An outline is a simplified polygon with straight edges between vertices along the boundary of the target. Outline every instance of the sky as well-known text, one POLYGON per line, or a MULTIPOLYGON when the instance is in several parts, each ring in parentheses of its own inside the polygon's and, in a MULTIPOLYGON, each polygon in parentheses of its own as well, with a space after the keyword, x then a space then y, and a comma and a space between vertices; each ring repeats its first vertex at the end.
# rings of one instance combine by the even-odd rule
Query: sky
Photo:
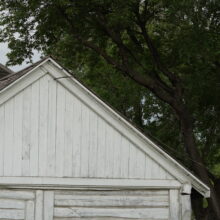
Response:
MULTIPOLYGON (((5 65, 8 59, 6 54, 10 51, 8 48, 7 43, 0 43, 0 63, 4 65, 5 65)), ((16 72, 17 71, 18 71, 24 68, 29 65, 30 65, 30 63, 28 64, 25 62, 23 62, 22 65, 10 66, 8 67, 11 69, 16 72)), ((33 62, 35 62, 39 60, 40 60, 40 54, 36 51, 34 51, 33 60, 33 62)))

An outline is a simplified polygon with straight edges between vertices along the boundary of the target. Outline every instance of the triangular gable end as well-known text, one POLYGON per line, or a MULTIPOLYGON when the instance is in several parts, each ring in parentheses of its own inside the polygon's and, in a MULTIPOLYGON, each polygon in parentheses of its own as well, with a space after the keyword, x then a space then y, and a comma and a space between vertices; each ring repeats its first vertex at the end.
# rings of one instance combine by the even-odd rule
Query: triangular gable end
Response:
MULTIPOLYGON (((84 118, 88 117, 90 121, 97 126, 98 123, 99 131, 101 135, 93 134, 92 135, 91 130, 87 129, 88 125, 85 120, 84 129, 81 130, 85 132, 84 136, 91 135, 91 140, 83 139, 83 146, 88 146, 88 141, 95 145, 95 141, 97 141, 98 136, 104 136, 107 129, 110 132, 105 139, 99 141, 103 141, 103 145, 121 146, 121 149, 115 148, 115 152, 120 151, 115 158, 115 155, 111 155, 117 164, 119 160, 120 166, 115 166, 116 167, 120 167, 119 170, 114 170, 114 165, 110 161, 106 161, 106 165, 99 164, 100 173, 109 177, 115 172, 116 178, 123 174, 127 178, 142 178, 140 177, 156 179, 160 177, 164 179, 173 179, 172 175, 181 182, 184 183, 189 182, 198 191, 205 196, 208 196, 209 192, 209 188, 199 180, 153 143, 108 106, 82 85, 52 59, 48 58, 26 74, 21 84, 28 85, 41 78, 43 84, 43 77, 48 77, 52 80, 57 82, 59 93, 66 93, 66 99, 73 99, 71 93, 75 96, 74 100, 84 106, 82 113, 84 118), (119 135, 121 136, 116 138, 121 143, 111 143, 112 136, 119 135), (126 153, 133 156, 123 157, 126 153), (34 71, 37 70, 37 74, 29 74, 34 71), (157 173, 155 177, 155 172, 149 172, 149 170, 153 170, 157 173), (149 169, 148 165, 153 166, 149 169), (102 169, 104 167, 109 171, 102 169), (128 146, 129 150, 125 147, 128 146), (50 75, 44 75, 48 73, 50 75), (132 163, 132 157, 134 161, 132 163)), ((2 103, 8 99, 10 95, 17 92, 22 89, 18 82, 22 80, 19 79, 13 83, 17 84, 16 88, 10 85, 2 91, 0 103, 2 103), (11 90, 10 94, 5 90, 11 90)), ((63 109, 58 107, 63 105, 63 99, 55 99, 61 102, 57 107, 57 111, 68 111, 73 107, 67 106, 63 109)), ((94 176, 94 173, 88 174, 87 165, 84 174, 87 175, 94 176)), ((92 151, 91 149, 81 148, 85 151, 84 153, 92 151)), ((104 152, 98 152, 100 153, 99 157, 101 158, 106 153, 104 152)), ((85 164, 89 165, 85 158, 83 158, 85 164)), ((64 135, 61 130, 57 135, 64 135)), ((70 123, 71 121, 67 122, 67 126, 71 127, 70 123)), ((52 94, 51 100, 55 100, 52 94)), ((66 176, 70 171, 66 170, 66 176)), ((74 123, 75 118, 72 118, 72 122, 74 123)), ((76 128, 75 132, 80 132, 76 128)), ((68 151, 68 143, 67 145, 67 149, 63 149, 68 151)), ((63 118, 57 120, 63 121, 63 118)), ((108 146, 105 150, 109 150, 108 146)), ((96 160, 98 158, 92 158, 96 160)))
POLYGON ((62 75, 56 77, 43 66, 41 68, 44 74, 37 70, 30 75, 41 77, 27 83, 25 77, 16 87, 21 87, 19 91, 5 102, 0 107, 0 130, 12 131, 8 134, 1 131, 0 148, 4 155, 4 159, 0 161, 2 164, 0 174, 4 176, 33 176, 86 178, 90 177, 95 178, 118 178, 133 179, 131 178, 144 179, 171 180, 175 179, 165 170, 141 150, 124 135, 108 123, 94 111, 90 107, 85 101, 80 98, 80 91, 76 92, 77 96, 59 82, 65 79, 62 75), (21 83, 25 83, 22 87, 21 83))

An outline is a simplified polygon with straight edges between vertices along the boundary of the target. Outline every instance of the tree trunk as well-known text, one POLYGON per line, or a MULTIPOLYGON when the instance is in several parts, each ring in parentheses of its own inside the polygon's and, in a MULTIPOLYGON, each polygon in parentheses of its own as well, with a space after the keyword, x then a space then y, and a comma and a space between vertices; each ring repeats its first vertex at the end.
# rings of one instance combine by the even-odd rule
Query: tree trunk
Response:
MULTIPOLYGON (((200 179, 210 187, 211 194, 211 198, 208 201, 212 214, 214 214, 214 219, 212 216, 212 220, 217 219, 215 220, 220 220, 220 203, 217 192, 216 191, 213 185, 210 180, 208 173, 203 161, 197 148, 196 147, 194 136, 192 119, 190 114, 186 107, 186 106, 183 105, 178 108, 178 112, 177 113, 179 116, 182 135, 185 148, 190 157, 192 161, 193 167, 194 172, 200 177, 200 179)), ((196 204, 194 204, 194 207, 197 207, 198 203, 198 198, 193 200, 196 204)), ((199 216, 199 213, 195 215, 199 216)), ((198 218, 198 220, 201 220, 201 218, 198 218)), ((199 209, 195 209, 195 211, 197 210, 199 209)))
POLYGON ((191 198, 192 207, 195 218, 201 220, 208 220, 207 211, 208 210, 204 210, 203 205, 203 198, 198 192, 193 189, 192 191, 191 198))

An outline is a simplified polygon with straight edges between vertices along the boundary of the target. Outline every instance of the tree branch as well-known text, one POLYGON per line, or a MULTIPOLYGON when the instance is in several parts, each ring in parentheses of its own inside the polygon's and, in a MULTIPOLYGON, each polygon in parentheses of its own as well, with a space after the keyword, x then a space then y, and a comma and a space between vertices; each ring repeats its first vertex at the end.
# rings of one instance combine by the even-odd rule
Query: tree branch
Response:
POLYGON ((69 25, 71 30, 71 34, 84 46, 91 49, 101 56, 110 64, 140 85, 141 85, 153 92, 158 98, 167 103, 171 104, 175 101, 170 93, 173 91, 171 90, 164 85, 155 78, 150 77, 150 74, 147 74, 144 76, 136 71, 131 69, 128 65, 128 61, 127 52, 124 47, 120 42, 118 42, 121 47, 118 46, 118 48, 122 57, 123 63, 123 65, 118 62, 113 58, 109 55, 108 56, 107 52, 98 46, 91 42, 82 38, 78 33, 76 33, 75 29, 71 21, 63 9, 59 7, 59 9, 61 13, 64 17, 66 21, 69 25))
MULTIPOLYGON (((139 12, 140 11, 136 9, 135 12, 137 20, 136 21, 137 25, 140 27, 142 35, 145 40, 146 43, 153 58, 153 60, 158 69, 166 76, 167 76, 171 83, 175 86, 178 84, 179 85, 180 80, 176 75, 171 72, 162 64, 161 59, 159 53, 153 43, 146 29, 146 20, 142 21, 141 16, 139 12)), ((181 92, 180 90, 179 92, 181 92)))

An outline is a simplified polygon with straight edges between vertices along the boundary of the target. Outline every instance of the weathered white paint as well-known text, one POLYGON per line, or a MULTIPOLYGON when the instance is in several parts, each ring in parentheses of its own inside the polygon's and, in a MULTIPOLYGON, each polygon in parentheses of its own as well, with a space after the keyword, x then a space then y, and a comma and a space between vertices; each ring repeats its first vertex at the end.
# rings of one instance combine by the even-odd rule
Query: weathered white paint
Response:
POLYGON ((54 208, 54 192, 52 191, 45 191, 44 194, 44 220, 53 220, 54 208))
POLYGON ((56 177, 58 178, 50 177, 0 177, 0 185, 10 188, 37 188, 52 188, 50 187, 59 188, 73 188, 71 189, 78 188, 108 188, 112 189, 116 188, 121 189, 135 189, 133 188, 140 189, 180 189, 182 185, 179 181, 173 180, 153 180, 131 179, 111 179, 103 178, 99 179, 95 178, 62 178, 56 177))
POLYGON ((168 209, 169 204, 168 191, 166 190, 158 190, 138 191, 132 190, 134 191, 57 191, 55 194, 55 201, 54 216, 56 217, 63 218, 67 217, 72 218, 78 217, 84 218, 86 217, 90 219, 94 217, 98 218, 103 217, 109 218, 136 219, 168 219, 169 207, 168 209))
POLYGON ((36 193, 35 209, 35 219, 38 220, 43 220, 43 191, 41 190, 37 190, 36 193))
POLYGON ((25 207, 25 202, 23 201, 8 199, 2 199, 1 197, 0 202, 0 208, 16 209, 24 209, 25 207))
POLYGON ((0 190, 0 219, 14 219, 37 220, 53 220, 57 218, 64 219, 67 217, 73 219, 78 218, 101 219, 105 217, 105 219, 127 219, 165 220, 169 220, 169 190, 124 190, 116 190, 104 189, 106 190, 101 189, 94 190, 89 189, 79 190, 30 190, 0 190), (13 191, 15 196, 11 197, 13 191))
POLYGON ((31 200, 35 198, 35 196, 33 192, 31 191, 9 190, 0 190, 0 198, 2 199, 6 198, 4 199, 16 199, 27 200, 31 200))
POLYGON ((105 206, 112 207, 118 206, 116 207, 128 207, 149 206, 156 207, 167 206, 167 208, 169 204, 168 201, 168 196, 166 195, 157 196, 153 195, 148 197, 143 197, 139 195, 130 197, 130 198, 127 196, 122 199, 122 196, 118 195, 103 196, 99 196, 95 195, 96 196, 86 195, 87 196, 80 195, 82 196, 76 195, 58 195, 56 198, 55 202, 55 206, 65 207, 78 206, 84 207, 91 206, 97 206, 101 207, 105 206))
POLYGON ((103 217, 113 217, 122 218, 127 219, 125 218, 140 219, 162 219, 168 219, 168 209, 164 208, 127 208, 129 209, 122 208, 124 209, 116 208, 107 208, 109 209, 103 208, 90 208, 78 207, 76 208, 55 208, 54 212, 54 216, 57 217, 88 217, 86 218, 94 217, 98 217, 96 218, 103 217))
POLYGON ((31 190, 0 190, 0 219, 18 219, 31 220, 35 220, 34 216, 35 208, 35 191, 31 190))
POLYGON ((6 209, 0 209, 0 219, 10 219, 10 220, 14 219, 18 220, 22 219, 20 220, 24 219, 24 210, 7 209, 6 209))
POLYGON ((180 195, 179 196, 180 192, 179 190, 178 190, 173 189, 169 190, 170 207, 169 208, 170 212, 169 210, 169 220, 176 220, 180 219, 180 197, 179 199, 180 195))
POLYGON ((35 214, 34 216, 35 209, 35 205, 34 201, 32 201, 30 200, 26 202, 25 218, 25 220, 35 220, 35 214))
POLYGON ((191 194, 192 186, 192 185, 188 183, 184 183, 186 184, 183 184, 181 193, 183 194, 187 194, 190 195, 191 194))
POLYGON ((181 195, 181 203, 182 211, 181 216, 182 214, 182 220, 191 220, 192 213, 191 204, 191 200, 190 195, 181 195))
POLYGON ((0 125, 0 130, 4 130, 2 139, 5 141, 1 145, 1 150, 3 147, 4 158, 0 157, 0 164, 4 163, 4 172, 3 176, 37 176, 60 177, 83 177, 112 178, 162 179, 174 179, 170 174, 136 146, 123 135, 109 124, 84 103, 63 87, 60 83, 53 79, 50 75, 47 74, 29 86, 0 106, 0 113, 5 112, 0 125), (13 110, 18 108, 18 111, 13 110))

